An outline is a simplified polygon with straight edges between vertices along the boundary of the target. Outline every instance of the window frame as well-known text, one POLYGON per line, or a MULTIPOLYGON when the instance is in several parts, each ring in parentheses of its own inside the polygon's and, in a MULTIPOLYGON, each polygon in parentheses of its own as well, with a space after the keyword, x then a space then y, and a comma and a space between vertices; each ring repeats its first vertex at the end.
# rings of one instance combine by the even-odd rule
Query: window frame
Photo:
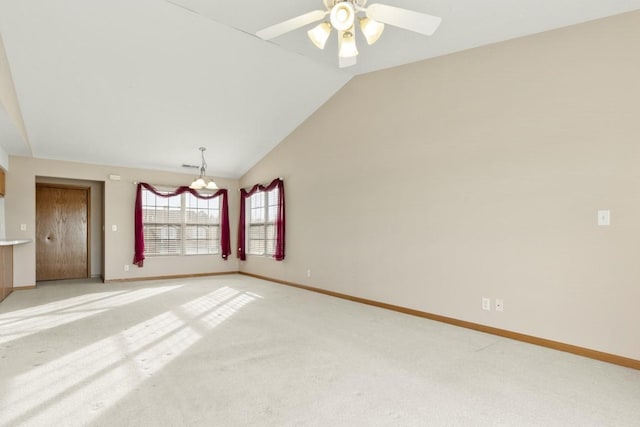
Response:
POLYGON ((276 252, 276 229, 279 189, 280 188, 276 187, 271 190, 261 190, 257 191, 246 199, 247 206, 245 212, 245 222, 246 232, 244 245, 246 249, 246 255, 262 257, 274 257, 276 252), (251 238, 252 233, 251 231, 252 227, 262 227, 261 238, 251 238), (252 251, 252 241, 263 241, 260 247, 264 248, 262 252, 252 251), (261 221, 253 221, 253 215, 251 215, 259 209, 261 210, 261 221), (262 198, 261 205, 257 208, 254 207, 254 198, 262 198))
POLYGON ((248 259, 246 253, 246 200, 257 191, 269 191, 278 188, 278 206, 276 214, 277 215, 275 232, 276 242, 275 253, 273 257, 274 260, 280 262, 285 260, 286 230, 285 193, 284 182, 282 178, 277 178, 267 185, 256 184, 249 189, 243 188, 240 189, 240 209, 238 233, 237 246, 237 255, 241 262, 248 259))
MULTIPOLYGON (((188 192, 166 197, 156 195, 151 191, 145 188, 142 188, 143 227, 145 251, 145 256, 154 257, 201 256, 219 255, 222 251, 221 232, 222 234, 222 197, 218 197, 207 199, 201 199, 188 192), (179 238, 174 240, 178 240, 178 253, 163 253, 156 251, 151 253, 148 237, 149 231, 146 229, 148 225, 155 225, 180 226, 179 238), (148 222, 145 218, 145 210, 149 205, 145 204, 147 195, 154 197, 156 201, 167 199, 166 205, 170 208, 170 200, 174 198, 179 198, 180 212, 180 222, 148 222), (214 243, 212 250, 206 253, 187 253, 187 240, 200 240, 198 239, 188 239, 187 228, 197 226, 215 227, 217 230, 213 239, 201 239, 204 240, 210 240, 214 243), (208 206, 202 210, 213 211, 217 211, 217 223, 204 223, 188 221, 187 212, 190 210, 187 201, 187 197, 193 198, 196 202, 195 212, 200 210, 199 205, 203 200, 209 206, 213 201, 217 201, 217 208, 212 208, 208 206)), ((158 186, 157 191, 164 193, 171 193, 173 190, 158 186)), ((213 195, 215 192, 200 191, 204 195, 213 195)))

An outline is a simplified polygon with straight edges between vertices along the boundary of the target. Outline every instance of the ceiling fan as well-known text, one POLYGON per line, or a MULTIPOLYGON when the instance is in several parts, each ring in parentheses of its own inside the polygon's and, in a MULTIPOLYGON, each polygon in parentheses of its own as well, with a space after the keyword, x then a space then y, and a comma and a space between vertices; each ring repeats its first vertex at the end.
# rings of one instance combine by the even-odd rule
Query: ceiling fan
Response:
POLYGON ((366 7, 367 0, 323 0, 326 10, 315 10, 268 27, 258 31, 255 35, 267 41, 286 33, 316 22, 323 21, 308 32, 308 36, 318 48, 323 50, 333 28, 338 32, 339 68, 355 65, 358 52, 355 41, 355 27, 357 23, 369 45, 375 43, 381 35, 386 24, 416 32, 425 35, 431 35, 437 30, 442 18, 393 6, 375 3, 366 7), (329 15, 329 20, 324 19, 329 15))

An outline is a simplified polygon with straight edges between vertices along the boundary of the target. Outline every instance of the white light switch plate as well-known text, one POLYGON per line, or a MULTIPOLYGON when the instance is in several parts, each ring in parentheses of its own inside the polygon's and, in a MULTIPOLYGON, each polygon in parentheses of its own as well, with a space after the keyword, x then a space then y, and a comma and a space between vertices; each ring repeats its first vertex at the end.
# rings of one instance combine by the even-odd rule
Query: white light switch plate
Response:
POLYGON ((608 210, 598 210, 597 217, 598 218, 597 222, 599 226, 609 226, 610 224, 610 211, 608 210))

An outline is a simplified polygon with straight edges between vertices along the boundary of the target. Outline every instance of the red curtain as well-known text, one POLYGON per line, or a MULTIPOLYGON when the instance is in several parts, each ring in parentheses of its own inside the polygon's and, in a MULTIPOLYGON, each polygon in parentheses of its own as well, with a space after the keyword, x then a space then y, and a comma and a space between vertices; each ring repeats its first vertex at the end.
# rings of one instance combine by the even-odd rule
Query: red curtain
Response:
POLYGON ((246 260, 246 252, 245 248, 246 236, 246 228, 245 219, 246 221, 245 207, 247 198, 260 191, 270 191, 278 187, 279 193, 278 206, 276 215, 275 228, 275 237, 276 241, 274 257, 277 261, 281 261, 285 259, 285 201, 284 184, 282 179, 278 178, 265 187, 259 184, 254 185, 249 191, 241 188, 240 207, 240 213, 238 235, 238 250, 237 255, 240 260, 246 260))
POLYGON ((158 196, 165 197, 172 197, 188 192, 200 199, 212 199, 220 196, 222 197, 220 241, 222 258, 226 260, 231 253, 230 234, 228 208, 227 189, 220 189, 215 193, 211 195, 204 195, 195 190, 185 186, 178 187, 174 192, 161 192, 149 184, 140 182, 137 186, 134 217, 135 251, 133 263, 139 267, 143 267, 144 257, 144 232, 142 198, 142 189, 144 188, 149 191, 158 196))

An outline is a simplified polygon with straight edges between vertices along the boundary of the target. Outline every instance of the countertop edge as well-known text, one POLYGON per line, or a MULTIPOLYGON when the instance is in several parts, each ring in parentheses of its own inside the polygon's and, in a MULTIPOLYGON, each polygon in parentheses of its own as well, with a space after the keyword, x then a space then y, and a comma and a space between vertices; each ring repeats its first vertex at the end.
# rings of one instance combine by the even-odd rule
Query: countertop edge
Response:
POLYGON ((0 246, 13 246, 32 242, 34 240, 30 239, 0 239, 0 246))

